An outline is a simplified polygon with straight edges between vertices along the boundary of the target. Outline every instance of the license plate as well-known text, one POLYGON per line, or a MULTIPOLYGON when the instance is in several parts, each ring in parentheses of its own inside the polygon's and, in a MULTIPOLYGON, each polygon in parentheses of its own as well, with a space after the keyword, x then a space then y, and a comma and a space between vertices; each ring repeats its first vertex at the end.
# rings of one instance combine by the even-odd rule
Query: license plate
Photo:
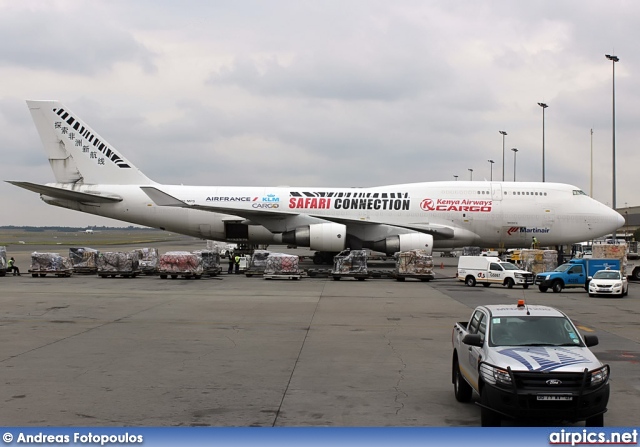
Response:
POLYGON ((537 398, 538 401, 570 401, 574 398, 572 396, 556 395, 538 395, 537 398))

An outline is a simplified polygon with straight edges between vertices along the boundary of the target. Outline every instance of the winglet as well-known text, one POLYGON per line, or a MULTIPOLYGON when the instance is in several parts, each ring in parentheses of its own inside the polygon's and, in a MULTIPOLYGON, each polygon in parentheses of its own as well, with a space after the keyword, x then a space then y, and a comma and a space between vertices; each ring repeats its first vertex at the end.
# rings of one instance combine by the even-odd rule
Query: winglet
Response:
POLYGON ((140 187, 155 204, 159 206, 187 207, 191 206, 190 205, 154 187, 146 186, 142 186, 140 187))

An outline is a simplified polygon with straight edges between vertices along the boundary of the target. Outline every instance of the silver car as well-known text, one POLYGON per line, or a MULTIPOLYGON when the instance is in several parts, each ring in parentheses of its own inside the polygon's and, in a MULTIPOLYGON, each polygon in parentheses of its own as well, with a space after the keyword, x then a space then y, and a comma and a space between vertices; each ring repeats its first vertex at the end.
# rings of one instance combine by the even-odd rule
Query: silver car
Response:
POLYGON ((598 295, 612 295, 620 297, 626 296, 628 293, 628 279, 618 270, 598 270, 593 276, 589 278, 588 292, 590 297, 598 295))

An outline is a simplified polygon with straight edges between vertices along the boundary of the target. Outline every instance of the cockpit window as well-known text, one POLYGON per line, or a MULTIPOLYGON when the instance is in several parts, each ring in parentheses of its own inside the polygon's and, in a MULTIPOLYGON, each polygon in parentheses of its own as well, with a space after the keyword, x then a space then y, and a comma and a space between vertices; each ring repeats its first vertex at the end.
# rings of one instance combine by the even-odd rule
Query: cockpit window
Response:
POLYGON ((573 195, 586 195, 586 193, 581 190, 573 190, 573 195))

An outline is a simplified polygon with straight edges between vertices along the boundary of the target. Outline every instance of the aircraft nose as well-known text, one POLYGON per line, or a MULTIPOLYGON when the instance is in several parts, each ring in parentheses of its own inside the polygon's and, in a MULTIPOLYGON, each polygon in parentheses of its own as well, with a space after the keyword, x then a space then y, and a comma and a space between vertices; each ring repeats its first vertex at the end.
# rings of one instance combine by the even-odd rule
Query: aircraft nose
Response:
POLYGON ((620 228, 626 225, 625 219, 620 213, 616 212, 617 216, 617 220, 618 226, 617 228, 620 228))

